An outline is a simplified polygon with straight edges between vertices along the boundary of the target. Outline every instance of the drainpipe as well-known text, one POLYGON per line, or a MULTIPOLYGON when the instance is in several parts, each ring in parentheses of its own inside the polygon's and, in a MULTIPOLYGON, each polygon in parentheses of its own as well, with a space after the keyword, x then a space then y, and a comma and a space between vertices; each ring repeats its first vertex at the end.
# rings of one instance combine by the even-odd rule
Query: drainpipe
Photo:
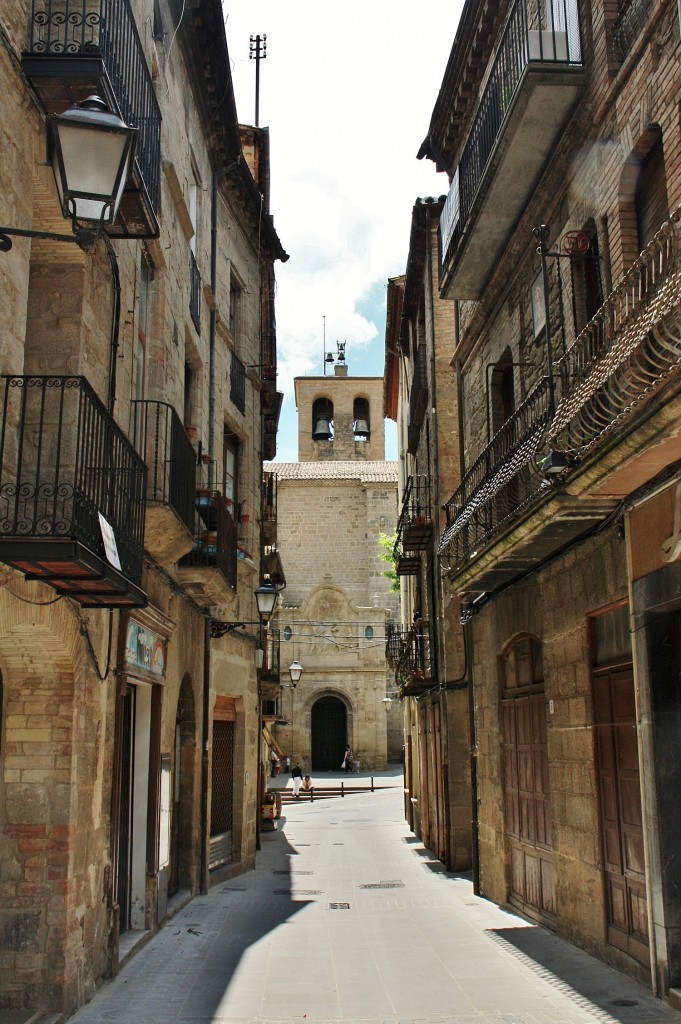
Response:
POLYGON ((202 746, 201 781, 201 807, 200 874, 200 891, 202 895, 206 895, 208 890, 209 837, 208 814, 209 751, 210 676, 210 618, 207 614, 204 619, 203 697, 202 746))
POLYGON ((116 378, 119 341, 120 310, 121 302, 121 286, 117 255, 108 236, 104 232, 103 236, 105 247, 111 268, 113 288, 113 305, 110 344, 110 358, 108 396, 107 404, 109 413, 113 416, 116 396, 116 378))
MULTIPOLYGON (((211 454, 215 452, 215 413, 216 397, 215 393, 216 385, 216 332, 217 316, 214 301, 210 312, 209 335, 209 450, 211 454)), ((217 288, 217 219, 218 197, 218 176, 213 173, 212 180, 211 213, 211 245, 210 284, 213 297, 215 297, 217 288)), ((209 487, 216 482, 212 480, 213 468, 212 461, 209 470, 209 487)))

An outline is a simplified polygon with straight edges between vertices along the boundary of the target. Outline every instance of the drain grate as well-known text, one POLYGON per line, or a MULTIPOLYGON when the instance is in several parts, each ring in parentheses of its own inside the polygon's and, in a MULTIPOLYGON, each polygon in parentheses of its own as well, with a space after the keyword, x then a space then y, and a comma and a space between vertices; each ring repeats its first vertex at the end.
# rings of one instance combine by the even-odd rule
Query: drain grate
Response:
POLYGON ((313 871, 301 870, 273 870, 273 875, 311 875, 315 873, 313 871))
POLYGON ((346 844, 343 842, 335 842, 331 845, 336 846, 343 846, 346 844))
POLYGON ((329 909, 334 910, 350 910, 350 903, 329 903, 329 909))
POLYGON ((279 895, 293 896, 310 895, 318 895, 322 894, 323 890, 301 889, 275 889, 272 894, 279 895))
POLYGON ((405 887, 403 882, 399 881, 384 881, 384 882, 360 884, 358 887, 361 889, 393 889, 405 887))
POLYGON ((638 1005, 638 1002, 635 1000, 624 998, 619 999, 611 1000, 611 1005, 622 1007, 630 1007, 638 1005))

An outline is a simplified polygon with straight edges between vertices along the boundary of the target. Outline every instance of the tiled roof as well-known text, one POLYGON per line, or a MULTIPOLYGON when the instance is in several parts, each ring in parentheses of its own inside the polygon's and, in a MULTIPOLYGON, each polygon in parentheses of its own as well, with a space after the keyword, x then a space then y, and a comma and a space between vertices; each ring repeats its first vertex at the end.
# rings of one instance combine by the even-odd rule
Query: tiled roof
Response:
POLYGON ((396 483, 398 479, 398 462, 378 461, 322 461, 316 462, 281 463, 267 461, 264 465, 265 471, 276 473, 278 480, 300 480, 339 479, 358 480, 365 482, 377 482, 396 483))

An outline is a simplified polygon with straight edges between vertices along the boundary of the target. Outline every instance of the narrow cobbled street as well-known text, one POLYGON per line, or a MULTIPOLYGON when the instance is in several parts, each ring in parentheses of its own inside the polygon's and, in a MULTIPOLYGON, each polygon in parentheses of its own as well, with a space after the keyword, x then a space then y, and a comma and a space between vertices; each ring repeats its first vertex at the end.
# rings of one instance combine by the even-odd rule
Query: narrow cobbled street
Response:
POLYGON ((288 804, 276 831, 264 833, 256 870, 213 888, 184 909, 70 1020, 75 1024, 179 1024, 193 1022, 224 1024, 332 1024, 599 1024, 671 1024, 681 1017, 633 981, 575 949, 552 934, 502 910, 473 894, 470 877, 447 874, 405 825, 400 775, 385 773, 373 793, 288 804))

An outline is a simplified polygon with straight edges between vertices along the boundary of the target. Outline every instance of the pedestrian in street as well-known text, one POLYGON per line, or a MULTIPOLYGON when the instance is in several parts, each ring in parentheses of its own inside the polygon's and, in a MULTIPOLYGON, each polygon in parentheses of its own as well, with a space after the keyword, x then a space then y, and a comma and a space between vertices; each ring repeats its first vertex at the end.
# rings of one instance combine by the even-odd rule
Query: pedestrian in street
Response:
POLYGON ((274 750, 272 750, 270 755, 271 773, 271 777, 274 778, 276 777, 278 760, 276 754, 274 750))
POLYGON ((347 745, 345 755, 344 762, 343 762, 346 773, 351 772, 353 768, 354 758, 351 748, 347 745))
POLYGON ((285 758, 285 770, 288 775, 292 774, 291 773, 291 760, 290 756, 287 755, 285 758))
POLYGON ((310 775, 305 775, 303 779, 302 786, 302 790, 309 791, 313 788, 310 775))
POLYGON ((292 770, 292 774, 294 793, 294 798, 299 798, 299 791, 301 787, 303 775, 302 769, 300 763, 297 761, 292 770))

